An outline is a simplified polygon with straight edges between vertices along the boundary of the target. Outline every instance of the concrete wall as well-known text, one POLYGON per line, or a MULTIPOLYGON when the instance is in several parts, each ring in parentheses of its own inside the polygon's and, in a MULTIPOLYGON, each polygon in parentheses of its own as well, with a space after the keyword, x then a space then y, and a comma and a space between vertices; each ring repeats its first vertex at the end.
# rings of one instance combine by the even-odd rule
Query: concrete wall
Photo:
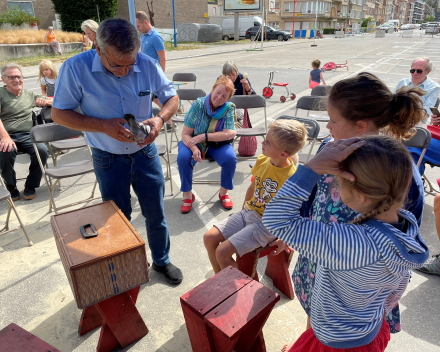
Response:
MULTIPOLYGON (((40 55, 54 55, 54 51, 51 47, 44 44, 18 44, 12 45, 0 44, 0 61, 7 60, 13 58, 33 56, 40 55)), ((82 43, 60 43, 63 53, 65 53, 77 50, 82 50, 82 43)))

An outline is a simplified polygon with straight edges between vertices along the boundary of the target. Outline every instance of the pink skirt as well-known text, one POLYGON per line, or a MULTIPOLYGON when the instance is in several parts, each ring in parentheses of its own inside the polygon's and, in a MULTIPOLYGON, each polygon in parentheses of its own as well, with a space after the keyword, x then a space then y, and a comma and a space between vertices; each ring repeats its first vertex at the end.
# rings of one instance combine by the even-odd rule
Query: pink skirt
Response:
POLYGON ((315 87, 320 85, 320 83, 313 81, 311 81, 309 85, 309 88, 312 89, 315 87))
POLYGON ((367 345, 362 346, 353 348, 340 349, 336 348, 329 347, 321 343, 316 337, 312 328, 303 333, 298 339, 289 351, 290 352, 383 352, 387 346, 390 339, 390 335, 389 326, 384 318, 382 326, 374 340, 367 345))

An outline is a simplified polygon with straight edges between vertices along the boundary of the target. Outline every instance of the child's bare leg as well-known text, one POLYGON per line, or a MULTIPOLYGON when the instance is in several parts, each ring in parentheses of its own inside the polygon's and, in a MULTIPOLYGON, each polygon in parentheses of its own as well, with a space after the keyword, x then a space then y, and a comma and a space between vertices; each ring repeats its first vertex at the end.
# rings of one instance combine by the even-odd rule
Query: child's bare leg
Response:
POLYGON ((230 265, 238 269, 238 266, 236 262, 232 257, 233 254, 237 252, 235 248, 229 240, 226 240, 217 247, 216 252, 216 257, 217 261, 220 266, 221 270, 229 266, 230 265))
POLYGON ((310 317, 308 315, 307 319, 306 330, 310 329, 311 327, 312 329, 310 317))
POLYGON ((219 263, 217 262, 216 255, 216 250, 220 243, 224 241, 225 240, 223 236, 220 231, 216 227, 212 227, 209 231, 204 234, 204 243, 205 247, 207 250, 209 258, 210 261, 214 271, 214 273, 218 273, 221 269, 219 263))

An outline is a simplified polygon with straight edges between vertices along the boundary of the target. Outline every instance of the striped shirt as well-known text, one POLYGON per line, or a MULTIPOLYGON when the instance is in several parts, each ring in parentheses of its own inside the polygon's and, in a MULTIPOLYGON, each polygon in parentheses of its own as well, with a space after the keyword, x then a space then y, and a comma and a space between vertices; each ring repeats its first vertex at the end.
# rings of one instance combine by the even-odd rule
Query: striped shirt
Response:
POLYGON ((420 235, 416 220, 410 212, 401 210, 399 215, 407 220, 408 228, 405 234, 390 224, 372 219, 359 225, 347 224, 324 224, 300 216, 300 207, 309 197, 311 191, 321 176, 306 167, 300 165, 294 175, 290 177, 268 205, 263 216, 263 223, 269 231, 305 256, 318 264, 315 286, 312 298, 311 321, 316 337, 327 346, 335 348, 351 348, 366 345, 375 338, 381 326, 385 306, 392 307, 392 302, 397 302, 405 290, 409 279, 409 269, 420 268, 428 257, 428 249, 420 235))
MULTIPOLYGON (((206 97, 201 97, 196 100, 191 106, 185 117, 184 124, 187 127, 194 129, 194 136, 206 133, 212 119, 211 117, 207 115, 205 105, 206 97)), ((225 130, 235 130, 235 104, 229 104, 224 121, 223 128, 225 130)))

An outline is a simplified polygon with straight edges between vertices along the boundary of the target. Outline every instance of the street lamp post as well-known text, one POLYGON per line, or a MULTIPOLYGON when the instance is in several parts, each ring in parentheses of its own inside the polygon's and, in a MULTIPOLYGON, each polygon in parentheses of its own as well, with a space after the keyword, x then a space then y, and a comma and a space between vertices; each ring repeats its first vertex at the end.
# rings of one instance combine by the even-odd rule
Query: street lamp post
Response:
POLYGON ((176 36, 177 38, 176 31, 175 15, 175 11, 174 0, 172 0, 173 16, 173 22, 174 38, 174 47, 177 47, 177 41, 176 36))
POLYGON ((293 18, 292 29, 292 38, 295 38, 294 29, 295 31, 294 26, 295 22, 296 8, 296 0, 294 0, 293 18))
POLYGON ((317 26, 318 9, 319 7, 319 0, 317 0, 316 3, 316 11, 315 22, 314 31, 315 29, 314 38, 314 44, 310 45, 313 47, 316 47, 317 46, 316 42, 317 26))

